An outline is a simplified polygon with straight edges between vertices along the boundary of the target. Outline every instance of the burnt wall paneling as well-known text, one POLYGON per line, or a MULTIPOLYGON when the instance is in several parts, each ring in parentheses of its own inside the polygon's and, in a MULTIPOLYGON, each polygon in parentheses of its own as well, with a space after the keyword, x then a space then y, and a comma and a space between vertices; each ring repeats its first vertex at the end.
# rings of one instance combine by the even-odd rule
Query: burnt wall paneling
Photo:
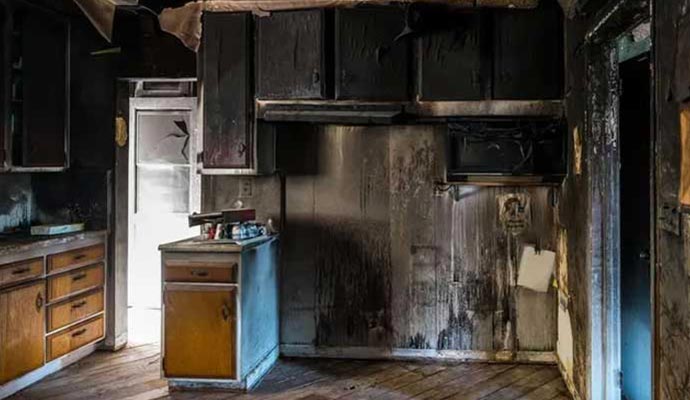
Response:
POLYGON ((327 53, 332 51, 332 44, 327 41, 332 28, 328 22, 329 10, 318 10, 296 11, 274 13, 266 17, 256 17, 256 97, 262 99, 322 99, 327 97, 332 69, 327 53))
MULTIPOLYGON (((680 108, 688 103, 688 88, 690 84, 687 72, 689 66, 686 55, 690 53, 690 39, 687 35, 690 25, 689 2, 684 0, 655 1, 654 43, 656 60, 654 70, 656 74, 657 132, 655 167, 656 171, 656 196, 658 211, 664 207, 679 208, 680 170, 681 160, 685 155, 680 140, 680 108)), ((664 400, 687 398, 690 394, 690 359, 686 356, 690 351, 690 266, 690 217, 686 211, 682 214, 680 234, 664 228, 664 223, 659 214, 656 229, 657 250, 656 277, 657 293, 656 316, 658 323, 657 358, 658 398, 664 400)))
MULTIPOLYGON (((543 249, 555 251, 555 214, 548 188, 474 188, 443 191, 434 187, 439 175, 444 130, 430 126, 356 127, 324 126, 313 135, 313 127, 285 130, 288 136, 302 136, 291 145, 287 140, 278 149, 315 159, 306 169, 299 159, 295 168, 280 166, 291 173, 286 178, 286 226, 281 235, 282 250, 281 305, 281 343, 290 346, 395 348, 425 350, 476 350, 491 353, 522 351, 554 351, 556 330, 556 293, 538 293, 516 288, 518 259, 523 245, 540 243, 543 249), (498 195, 524 193, 531 199, 533 211, 529 228, 518 236, 509 235, 498 222, 498 195), (305 145, 308 137, 315 143, 305 145)), ((209 210, 227 207, 239 198, 247 207, 257 207, 261 218, 279 218, 280 185, 277 177, 253 178, 255 194, 250 198, 239 197, 240 177, 211 177, 204 182, 205 206, 209 210)))
POLYGON ((406 100, 408 96, 408 88, 410 77, 410 45, 408 36, 399 37, 405 30, 405 11, 398 7, 363 7, 352 9, 337 9, 335 16, 335 42, 336 54, 335 64, 336 98, 340 100, 350 99, 373 100, 406 100))
POLYGON ((544 0, 536 10, 522 10, 500 9, 494 11, 493 53, 494 77, 493 97, 497 99, 516 100, 549 99, 558 99, 562 97, 563 89, 563 61, 562 52, 563 46, 562 11, 556 0, 544 0))
POLYGON ((203 87, 204 137, 203 163, 206 168, 249 168, 252 162, 251 105, 253 99, 252 80, 252 16, 248 13, 205 13, 204 18, 204 30, 201 54, 203 61, 201 67, 201 79, 203 87))
POLYGON ((72 168, 112 169, 114 163, 114 135, 117 65, 117 56, 112 54, 94 55, 93 53, 110 46, 91 25, 86 19, 72 22, 71 49, 71 66, 70 113, 71 117, 70 130, 70 164, 72 168))

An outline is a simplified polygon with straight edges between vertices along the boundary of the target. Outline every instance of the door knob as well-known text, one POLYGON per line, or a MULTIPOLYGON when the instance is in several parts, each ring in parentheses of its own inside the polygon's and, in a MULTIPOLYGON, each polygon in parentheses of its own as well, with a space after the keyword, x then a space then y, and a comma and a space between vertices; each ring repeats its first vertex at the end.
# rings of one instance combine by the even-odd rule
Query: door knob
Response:
POLYGON ((650 254, 649 250, 644 250, 640 252, 639 258, 642 260, 649 261, 651 257, 650 254))

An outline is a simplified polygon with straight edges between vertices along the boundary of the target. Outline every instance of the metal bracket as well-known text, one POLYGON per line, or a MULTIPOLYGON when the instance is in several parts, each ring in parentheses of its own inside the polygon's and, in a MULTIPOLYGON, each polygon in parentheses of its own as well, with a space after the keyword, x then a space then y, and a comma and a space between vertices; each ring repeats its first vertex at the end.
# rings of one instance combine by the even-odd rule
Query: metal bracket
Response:
POLYGON ((675 235, 680 236, 681 232, 681 211, 679 207, 672 205, 668 203, 663 203, 659 210, 658 223, 660 228, 666 231, 675 235))

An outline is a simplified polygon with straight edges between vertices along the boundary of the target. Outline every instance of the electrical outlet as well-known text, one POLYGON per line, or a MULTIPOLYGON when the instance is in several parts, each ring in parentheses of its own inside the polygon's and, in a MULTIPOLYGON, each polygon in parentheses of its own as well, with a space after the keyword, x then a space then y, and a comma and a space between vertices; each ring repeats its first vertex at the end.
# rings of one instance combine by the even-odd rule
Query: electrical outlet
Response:
POLYGON ((240 180, 239 191, 239 197, 242 198, 251 198, 253 195, 253 180, 250 178, 241 178, 240 180))

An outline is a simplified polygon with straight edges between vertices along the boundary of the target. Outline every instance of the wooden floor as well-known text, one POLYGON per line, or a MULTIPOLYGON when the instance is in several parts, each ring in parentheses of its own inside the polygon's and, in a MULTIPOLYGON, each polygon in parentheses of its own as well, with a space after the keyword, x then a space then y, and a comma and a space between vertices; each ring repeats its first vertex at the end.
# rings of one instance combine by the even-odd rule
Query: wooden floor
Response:
POLYGON ((10 399, 48 399, 59 400, 106 399, 110 400, 189 399, 207 400, 226 399, 240 400, 267 399, 321 400, 336 399, 473 399, 497 400, 518 399, 548 400, 570 399, 557 368, 552 366, 493 364, 448 364, 413 362, 322 360, 292 359, 282 360, 251 394, 217 393, 168 393, 166 382, 159 377, 159 348, 156 343, 129 348, 117 353, 99 352, 19 393, 10 399))

